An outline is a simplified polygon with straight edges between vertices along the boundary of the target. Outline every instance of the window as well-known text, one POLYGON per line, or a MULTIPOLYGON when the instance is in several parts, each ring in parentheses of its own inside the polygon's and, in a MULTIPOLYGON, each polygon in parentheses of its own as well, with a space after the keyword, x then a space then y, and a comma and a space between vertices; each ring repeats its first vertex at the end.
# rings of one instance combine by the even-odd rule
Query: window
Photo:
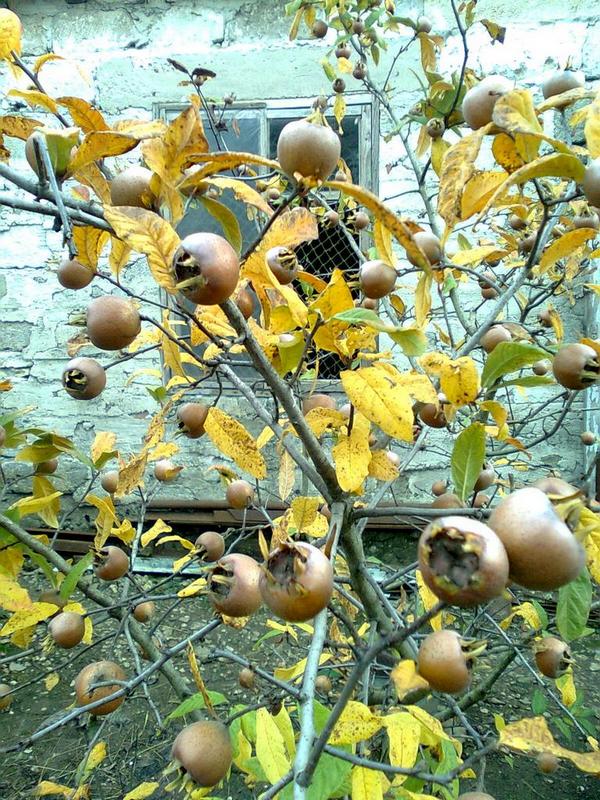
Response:
MULTIPOLYGON (((276 154, 278 137, 284 125, 293 120, 307 116, 311 112, 312 98, 294 100, 277 100, 235 103, 217 117, 224 123, 217 132, 204 117, 205 133, 212 150, 224 149, 255 153, 274 158, 276 154)), ((342 156, 351 171, 354 181, 373 191, 377 191, 379 123, 378 109, 369 95, 351 94, 346 97, 347 111, 342 124, 342 156)), ((324 279, 328 278, 336 266, 351 274, 358 272, 359 260, 355 248, 342 229, 320 227, 319 238, 298 248, 297 254, 304 269, 324 279)), ((201 204, 192 204, 177 229, 181 236, 200 230, 223 234, 219 223, 201 204)), ((248 218, 245 207, 226 190, 218 199, 236 214, 242 235, 242 248, 247 247, 257 236, 259 229, 257 221, 248 218)), ((333 354, 320 353, 319 376, 325 379, 336 379, 342 362, 333 354)), ((183 105, 163 104, 156 107, 156 114, 166 120, 172 119, 183 109, 183 105)), ((337 205, 337 196, 332 193, 330 197, 333 207, 337 205)), ((328 122, 337 130, 337 124, 331 116, 328 122)), ((359 245, 359 236, 355 235, 355 244, 359 245)))

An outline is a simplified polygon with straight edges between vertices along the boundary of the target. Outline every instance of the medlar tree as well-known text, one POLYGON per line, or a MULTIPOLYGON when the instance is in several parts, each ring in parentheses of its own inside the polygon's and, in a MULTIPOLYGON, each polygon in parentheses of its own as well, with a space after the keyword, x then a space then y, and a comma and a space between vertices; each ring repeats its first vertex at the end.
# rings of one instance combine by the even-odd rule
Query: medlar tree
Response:
MULTIPOLYGON (((63 388, 78 403, 95 401, 123 362, 153 349, 163 357, 164 381, 151 392, 157 405, 140 451, 129 458, 117 452, 115 434, 99 432, 88 455, 62 434, 23 422, 30 409, 0 417, 5 499, 13 461, 32 464, 32 491, 0 514, 0 601, 6 616, 0 634, 8 647, 0 665, 36 656, 47 632, 52 646, 86 656, 75 682, 76 706, 19 741, 2 744, 4 754, 37 742, 83 714, 107 719, 139 688, 171 749, 163 773, 129 791, 128 800, 158 796, 179 787, 193 797, 213 796, 232 769, 261 797, 451 798, 473 779, 477 790, 461 796, 483 798, 485 756, 499 747, 537 757, 541 772, 553 771, 561 759, 592 775, 600 771, 594 728, 576 703, 571 647, 584 635, 600 571, 600 523, 588 484, 576 488, 553 474, 530 485, 513 474, 516 466, 539 464, 539 447, 559 431, 573 406, 599 378, 600 343, 592 339, 566 342, 559 307, 598 290, 591 278, 600 201, 598 103, 579 75, 566 69, 543 83, 543 103, 498 75, 479 79, 468 67, 469 29, 483 23, 494 40, 504 38, 500 25, 473 17, 475 3, 450 3, 465 55, 450 77, 436 71, 442 41, 426 18, 400 19, 392 2, 297 2, 289 3, 294 38, 302 24, 332 44, 326 67, 338 127, 345 121, 344 74, 352 73, 379 100, 399 149, 411 163, 428 226, 400 216, 353 180, 327 117, 330 98, 318 97, 308 118, 285 126, 279 140, 277 161, 249 153, 209 150, 202 119, 218 132, 223 115, 204 95, 209 71, 171 61, 193 93, 185 110, 170 123, 106 119, 101 110, 79 98, 49 96, 42 85, 47 53, 28 65, 20 57, 21 23, 13 11, 0 10, 0 55, 11 74, 29 79, 31 88, 9 90, 37 112, 0 117, 3 137, 22 140, 35 177, 12 168, 12 151, 2 144, 1 176, 15 190, 0 192, 0 204, 54 218, 66 251, 56 276, 65 290, 81 290, 93 283, 107 289, 87 306, 84 332, 71 339, 62 377, 63 388), (265 524, 225 533, 204 531, 192 545, 163 522, 145 523, 148 469, 158 484, 177 479, 181 437, 207 437, 232 464, 220 468, 231 508, 256 508, 265 524), (466 715, 517 659, 560 712, 556 725, 586 739, 585 752, 559 745, 542 716, 509 722, 498 716, 496 730, 478 730, 466 715), (304 658, 286 670, 271 670, 237 651, 235 631, 262 605, 285 622, 272 625, 297 640, 300 631, 311 634, 304 658), (413 562, 378 578, 367 567, 363 539, 366 521, 386 515, 424 527, 413 562), (336 268, 326 282, 298 260, 297 248, 328 226, 340 226, 361 263, 357 274, 336 268), (435 450, 453 483, 436 481, 432 506, 389 500, 392 484, 428 446, 435 450), (411 46, 420 47, 425 89, 417 106, 401 109, 389 75, 379 84, 370 76, 384 48, 393 52, 392 67, 411 46), (202 663, 221 658, 241 666, 240 685, 256 691, 252 705, 219 705, 202 678, 202 663), (171 574, 146 592, 130 573, 135 553, 151 543, 177 542, 184 549, 171 574), (85 502, 97 509, 94 549, 72 564, 54 548, 68 515, 85 502), (201 595, 208 597, 215 615, 177 641, 156 640, 170 607, 201 595), (63 513, 52 475, 65 453, 88 467, 89 481, 75 506, 63 513), (256 438, 205 389, 209 378, 237 389, 263 430, 256 438), (175 738, 166 729, 150 679, 161 670, 182 703, 169 718, 185 717, 186 725, 175 738), (310 390, 324 352, 339 357, 345 404, 310 390), (224 236, 198 230, 181 240, 176 227, 191 203, 203 204, 222 224, 224 236), (113 647, 91 625, 105 615, 132 651, 133 675, 112 660, 113 647), (584 122, 586 149, 545 133, 540 119, 558 113, 572 125, 584 122), (230 191, 256 223, 258 236, 243 252, 237 219, 217 198, 230 191), (162 294, 150 296, 128 281, 128 265, 142 257, 162 294), (266 405, 234 367, 237 354, 245 353, 271 395, 266 405), (273 518, 263 498, 271 462, 278 461, 277 492, 288 508, 273 518), (44 571, 55 587, 34 601, 26 588, 25 565, 44 571), (29 533, 21 522, 33 514, 57 531, 53 539, 29 533), (138 492, 138 526, 120 513, 119 500, 138 492), (230 625, 230 648, 210 648, 213 631, 230 625), (168 587, 199 563, 203 574, 175 592, 168 587), (265 563, 236 550, 241 538, 254 542, 265 563), (144 162, 117 171, 113 159, 127 153, 144 162), (462 743, 443 724, 457 718, 467 735, 462 743), (195 688, 174 665, 185 653, 195 688), (104 590, 107 582, 124 583, 118 602, 104 590), (96 354, 96 349, 120 354, 110 364, 96 354), (556 613, 541 603, 557 591, 556 613), (435 704, 427 712, 420 702, 434 693, 435 704), (477 660, 489 668, 472 677, 477 660)), ((37 795, 88 796, 95 766, 107 755, 100 721, 72 787, 42 781, 37 795)), ((0 706, 6 708, 25 686, 0 686, 0 706)))

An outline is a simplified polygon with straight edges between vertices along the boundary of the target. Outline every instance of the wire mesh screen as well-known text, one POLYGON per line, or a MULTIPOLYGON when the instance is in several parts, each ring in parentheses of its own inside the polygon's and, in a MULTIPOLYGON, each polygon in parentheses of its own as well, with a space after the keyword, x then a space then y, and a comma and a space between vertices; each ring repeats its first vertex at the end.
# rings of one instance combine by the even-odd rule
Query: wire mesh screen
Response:
MULTIPOLYGON (((335 268, 340 269, 344 274, 347 281, 354 281, 357 277, 360 263, 356 250, 352 245, 351 239, 358 247, 358 238, 340 225, 326 227, 320 224, 318 239, 305 243, 295 250, 302 269, 328 282, 335 268)), ((341 370, 346 368, 342 360, 335 354, 321 351, 318 353, 313 347, 307 354, 307 364, 309 368, 315 367, 318 360, 318 378, 323 379, 333 379, 338 377, 341 370)))

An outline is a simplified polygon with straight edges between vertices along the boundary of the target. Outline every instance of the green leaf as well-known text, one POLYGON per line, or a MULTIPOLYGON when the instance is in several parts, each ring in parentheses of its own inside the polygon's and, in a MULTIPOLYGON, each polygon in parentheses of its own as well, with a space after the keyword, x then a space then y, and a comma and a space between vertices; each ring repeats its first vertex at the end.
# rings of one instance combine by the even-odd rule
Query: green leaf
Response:
POLYGON ((545 609, 543 607, 537 600, 533 599, 532 598, 531 602, 534 607, 536 611, 541 624, 542 629, 546 629, 548 625, 548 616, 545 609))
POLYGON ((559 589, 556 619, 558 630, 564 640, 569 641, 579 638, 584 634, 591 606, 593 591, 590 577, 588 572, 585 568, 577 578, 559 589))
POLYGON ((75 589, 78 581, 85 571, 93 563, 93 552, 90 551, 76 563, 66 576, 61 585, 59 594, 63 600, 67 600, 71 595, 75 589))
MULTIPOLYGON (((166 718, 167 721, 178 718, 190 713, 195 710, 205 708, 205 701, 203 695, 199 692, 187 698, 173 711, 166 718)), ((226 697, 221 693, 212 691, 208 691, 207 693, 213 705, 219 705, 228 702, 226 697)))
POLYGON ((410 356, 418 356, 423 354, 427 349, 427 339, 423 331, 416 327, 401 328, 389 333, 390 338, 401 347, 405 355, 410 356))
POLYGON ((328 80, 333 81, 336 79, 336 74, 335 70, 328 60, 324 59, 320 62, 322 67, 328 80))
POLYGON ((408 356, 420 356, 427 350, 427 338, 421 329, 416 327, 398 327, 385 322, 373 311, 369 309, 356 308, 337 313, 333 318, 353 325, 365 325, 388 335, 403 351, 408 356))
POLYGON ((547 700, 545 695, 540 689, 536 688, 532 694, 531 703, 532 712, 536 715, 541 715, 547 710, 548 706, 547 700))
POLYGON ((502 342, 496 346, 488 356, 481 375, 482 387, 489 387, 504 375, 515 371, 547 357, 549 353, 534 345, 523 342, 502 342))
POLYGON ((534 387, 551 385, 555 383, 554 378, 548 375, 543 376, 529 375, 531 376, 523 376, 505 381, 501 381, 503 386, 520 386, 526 388, 532 388, 534 387))
POLYGON ((451 467, 452 477, 456 493, 464 500, 472 491, 485 459, 485 429, 482 423, 477 422, 472 424, 460 433, 455 442, 451 459, 451 467))
POLYGON ((234 212, 222 203, 214 199, 202 196, 199 199, 206 209, 220 224, 227 239, 238 254, 241 252, 242 238, 239 222, 234 212))

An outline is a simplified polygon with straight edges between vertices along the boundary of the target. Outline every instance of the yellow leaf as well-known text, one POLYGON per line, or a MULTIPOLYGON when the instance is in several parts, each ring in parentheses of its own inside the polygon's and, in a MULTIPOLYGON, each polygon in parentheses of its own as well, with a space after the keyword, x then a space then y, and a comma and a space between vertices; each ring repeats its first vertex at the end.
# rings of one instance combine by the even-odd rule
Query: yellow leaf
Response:
POLYGON ((158 519, 149 530, 142 534, 141 539, 141 543, 142 547, 145 547, 157 538, 163 533, 172 531, 172 528, 161 519, 158 519))
MULTIPOLYGON (((415 572, 419 594, 421 601, 425 610, 428 611, 438 603, 439 599, 424 582, 421 571, 418 568, 415 572)), ((431 627, 436 631, 441 630, 443 626, 443 621, 442 614, 441 612, 431 618, 430 623, 431 627)))
POLYGON ((335 118, 338 124, 338 131, 340 134, 343 133, 342 125, 342 121, 346 113, 346 102, 342 94, 336 94, 334 103, 333 112, 335 118))
POLYGON ((183 598, 195 596, 198 594, 206 587, 207 583, 205 578, 198 578, 188 585, 182 589, 177 592, 178 596, 183 598))
POLYGON ((119 539, 127 545, 131 545, 135 537, 135 531, 130 520, 124 519, 120 525, 111 528, 111 535, 119 539))
POLYGON ((95 549, 101 549, 104 545, 110 534, 113 527, 118 526, 118 519, 111 496, 99 497, 91 494, 86 496, 85 500, 99 510, 95 522, 97 533, 94 542, 95 549))
POLYGON ((377 366, 393 383, 405 389, 413 399, 424 403, 437 402, 437 392, 430 379, 425 375, 419 372, 413 371, 399 372, 395 366, 381 361, 377 366))
POLYGON ((499 741, 500 745, 519 752, 534 754, 541 752, 548 752, 562 759, 569 759, 580 771, 596 775, 600 773, 600 751, 580 753, 566 749, 556 743, 548 727, 547 722, 542 716, 524 719, 507 725, 500 733, 499 741))
POLYGON ((539 266, 533 271, 540 276, 545 273, 560 260, 581 250, 587 241, 594 238, 598 234, 596 230, 589 228, 581 228, 566 232, 561 236, 548 247, 543 253, 540 259, 539 266))
POLYGON ((104 761, 107 755, 107 750, 106 743, 101 741, 94 746, 87 759, 84 771, 87 775, 91 772, 104 761))
POLYGON ((34 475, 32 481, 33 496, 38 499, 51 497, 53 498, 48 504, 38 510, 38 514, 43 521, 51 527, 58 528, 58 514, 60 511, 60 501, 53 485, 49 479, 41 475, 34 475))
POLYGON ((485 259, 495 260, 495 257, 500 258, 506 255, 506 251, 501 249, 494 245, 487 245, 458 251, 451 259, 452 264, 459 266, 463 266, 471 264, 479 264, 485 259))
POLYGON ((292 761, 295 754, 295 737, 294 730, 289 713, 286 706, 283 703, 278 714, 274 715, 273 719, 279 730, 283 739, 288 758, 292 761))
POLYGON ((415 292, 415 307, 416 323, 417 327, 422 328, 425 326, 431 309, 431 293, 432 277, 431 273, 423 273, 418 280, 415 292))
POLYGON ((535 178, 550 177, 569 179, 579 183, 583 180, 585 168, 581 160, 577 156, 560 153, 553 153, 546 156, 542 156, 514 171, 498 188, 492 195, 479 215, 478 219, 483 218, 489 209, 493 206, 500 196, 508 190, 512 185, 524 183, 535 178))
POLYGON ((254 164, 267 167, 269 171, 281 169, 278 162, 255 154, 249 153, 229 151, 230 152, 215 152, 209 153, 201 152, 196 156, 190 153, 185 154, 189 163, 202 163, 201 167, 196 174, 198 178, 214 174, 221 171, 230 170, 241 165, 254 164))
MULTIPOLYGON (((461 219, 466 220, 481 210, 485 205, 491 195, 505 179, 504 173, 492 171, 476 173, 467 183, 464 189, 461 200, 461 219)), ((458 255, 470 251, 459 251, 458 255)))
POLYGON ((329 741, 331 745, 346 744, 354 744, 360 741, 370 738, 381 729, 383 723, 381 718, 374 715, 366 705, 357 701, 349 701, 333 729, 329 741))
POLYGON ((105 157, 110 157, 124 154, 137 146, 139 140, 131 135, 107 130, 96 130, 86 134, 82 142, 76 151, 69 164, 69 169, 72 174, 84 167, 105 157))
POLYGON ((438 177, 441 175, 443 160, 446 153, 450 146, 450 144, 440 137, 432 141, 431 148, 431 161, 433 169, 438 177))
POLYGON ((143 479, 147 461, 147 452, 142 451, 141 453, 132 455, 128 462, 119 467, 119 476, 117 489, 114 496, 118 499, 130 493, 139 486, 143 486, 143 479))
MULTIPOLYGON (((95 131, 108 131, 109 127, 100 111, 83 99, 78 97, 64 96, 57 99, 57 103, 67 108, 75 125, 81 128, 84 133, 89 133, 95 131)), ((36 62, 36 66, 45 57, 43 56, 36 62)), ((55 58, 61 58, 52 54, 51 55, 55 58)), ((40 69, 41 63, 36 71, 40 69)))
POLYGON ((82 265, 88 267, 92 272, 96 269, 101 251, 109 238, 109 234, 91 226, 75 226, 73 230, 73 238, 77 251, 77 259, 82 265))
POLYGON ((423 252, 414 241, 413 233, 419 229, 413 224, 402 221, 395 213, 379 200, 378 196, 359 186, 343 182, 329 181, 324 184, 353 198, 371 212, 383 227, 387 228, 391 233, 404 248, 410 260, 425 270, 430 269, 429 261, 423 252))
POLYGON ((286 754, 283 736, 273 718, 265 708, 259 708, 256 713, 256 756, 267 779, 271 784, 275 783, 290 770, 290 762, 286 754))
POLYGON ((249 185, 247 182, 228 177, 219 177, 204 180, 209 185, 214 186, 220 189, 231 189, 236 199, 254 207, 258 209, 269 217, 273 215, 273 211, 262 195, 249 185))
POLYGON ((600 156, 600 99, 597 97, 587 108, 586 120, 584 130, 586 142, 591 158, 594 159, 600 156))
POLYGON ((123 800, 146 800, 151 797, 160 786, 159 782, 143 782, 126 794, 123 800))
POLYGON ((373 237, 378 256, 382 260, 395 268, 397 261, 393 249, 390 230, 384 226, 379 219, 375 219, 373 227, 373 237))
POLYGON ((369 444, 370 422, 361 414, 355 411, 352 429, 349 435, 340 434, 337 444, 333 447, 332 451, 338 482, 343 491, 353 492, 359 490, 368 474, 371 455, 369 444))
POLYGON ((34 119, 13 115, 0 116, 0 135, 4 134, 8 136, 24 140, 28 139, 31 134, 39 127, 43 127, 42 123, 34 119))
POLYGON ((354 308, 354 299, 341 270, 336 268, 333 272, 328 285, 324 291, 320 293, 317 299, 310 304, 309 309, 312 312, 319 312, 321 318, 326 322, 335 315, 347 310, 354 308))
POLYGON ((62 494, 60 491, 55 491, 49 494, 36 497, 23 498, 12 505, 11 508, 17 509, 20 518, 30 514, 39 513, 45 509, 51 508, 62 494))
POLYGON ((501 441, 506 439, 509 433, 509 428, 507 424, 508 415, 508 411, 500 402, 491 400, 489 401, 485 401, 480 404, 480 409, 489 412, 492 416, 498 429, 496 436, 501 441))
POLYGON ((11 51, 15 51, 18 55, 21 51, 21 45, 22 25, 18 16, 13 12, 7 9, 0 9, 0 59, 10 59, 11 55, 11 51))
POLYGON ((8 547, 4 546, 4 549, 0 549, 0 580, 5 576, 11 579, 17 578, 24 562, 24 554, 17 544, 15 547, 8 547))
POLYGON ((465 136, 445 153, 442 165, 440 180, 440 189, 438 197, 438 212, 445 222, 448 231, 452 230, 457 222, 461 219, 462 194, 467 183, 473 175, 475 170, 475 163, 484 137, 488 131, 489 126, 485 126, 465 136))
POLYGON ((539 134, 543 134, 542 128, 537 118, 532 99, 531 94, 528 90, 519 89, 507 93, 499 98, 493 109, 493 120, 496 125, 506 131, 517 136, 517 148, 522 158, 528 162, 534 159, 538 152, 540 144, 539 134), (523 134, 531 134, 524 137, 523 134))
POLYGON ((55 795, 61 795, 68 800, 73 800, 75 789, 49 781, 42 781, 35 787, 35 797, 43 797, 55 795))
POLYGON ((33 626, 53 615, 56 611, 56 607, 53 603, 37 602, 32 604, 26 609, 17 611, 11 616, 0 630, 0 636, 8 636, 19 630, 33 626))
POLYGON ((210 439, 220 452, 229 457, 241 468, 256 478, 260 479, 266 477, 266 463, 254 439, 240 422, 219 409, 212 407, 209 411, 205 424, 205 430, 210 439))
MULTIPOLYGON (((307 658, 304 658, 289 668, 279 667, 274 670, 275 677, 288 682, 294 681, 298 678, 303 675, 306 668, 307 658)), ((321 666, 332 658, 331 653, 322 653, 319 659, 319 665, 321 666)))
POLYGON ((511 612, 500 624, 502 628, 506 630, 516 615, 520 617, 533 629, 538 630, 542 628, 542 624, 535 606, 529 602, 524 602, 514 609, 511 612))
MULTIPOLYGON (((401 661, 392 669, 391 676, 399 701, 403 702, 405 698, 417 691, 427 691, 429 688, 429 683, 418 674, 414 660, 407 659, 401 661)), ((384 719, 384 724, 389 728, 389 717, 384 719)), ((411 721, 418 726, 410 715, 407 715, 411 721)))
POLYGON ((563 704, 569 708, 576 702, 577 694, 573 676, 573 671, 572 667, 569 667, 566 673, 556 679, 556 685, 560 692, 563 704))
POLYGON ((380 773, 375 770, 354 766, 351 775, 351 792, 352 800, 383 800, 383 790, 380 773))
POLYGON ((278 484, 278 490, 281 501, 284 501, 288 498, 294 488, 295 480, 295 463, 287 450, 283 449, 280 456, 280 462, 278 484))
MULTIPOLYGON (((389 759, 391 765, 406 768, 410 768, 414 766, 418 758, 421 733, 421 725, 410 713, 403 712, 387 715, 383 720, 389 739, 389 759)), ((394 780, 394 785, 401 785, 408 776, 397 775, 394 780)), ((427 687, 428 683, 416 675, 414 682, 421 681, 427 687)), ((413 662, 400 662, 410 664, 414 666, 413 662)), ((415 685, 411 688, 422 688, 415 685)))
POLYGON ((46 690, 49 692, 58 684, 60 680, 60 676, 55 671, 46 676, 44 680, 46 690))
POLYGON ((131 248, 121 240, 111 235, 111 248, 109 256, 109 264, 112 272, 115 276, 119 276, 120 272, 127 264, 131 252, 131 248))
POLYGON ((98 461, 103 454, 113 452, 116 447, 116 434, 112 432, 100 431, 96 433, 93 443, 91 446, 91 458, 93 462, 98 461))
POLYGON ((440 741, 444 740, 452 743, 456 750, 460 753, 460 743, 455 739, 446 734, 441 723, 426 711, 417 705, 406 706, 405 710, 415 718, 419 722, 421 727, 420 738, 421 743, 427 746, 434 746, 438 745, 440 741))
POLYGON ((476 363, 469 357, 463 357, 453 360, 440 353, 429 353, 420 358, 420 364, 426 371, 440 377, 441 390, 445 393, 450 403, 459 406, 474 402, 480 391, 480 378, 476 363))
MULTIPOLYGON (((12 89, 7 92, 8 96, 18 97, 23 99, 32 107, 39 106, 54 114, 57 110, 57 105, 54 99, 47 95, 36 90, 26 90, 12 89)), ((1 17, 0 19, 0 27, 1 25, 1 17)))
POLYGON ((302 496, 294 499, 291 504, 291 508, 294 522, 299 532, 303 532, 312 525, 317 517, 318 509, 322 502, 320 498, 316 497, 306 497, 302 496))
POLYGON ((147 256, 151 272, 157 284, 170 293, 176 293, 176 282, 172 267, 173 256, 180 242, 178 235, 169 223, 153 212, 139 208, 121 207, 117 208, 105 205, 104 209, 105 217, 120 238, 133 249, 147 256))
POLYGON ((371 458, 368 467, 368 475, 378 480, 389 481, 396 479, 399 474, 398 466, 390 460, 387 450, 376 450, 371 452, 371 458))
POLYGON ((390 381, 388 377, 375 367, 367 367, 352 371, 345 371, 341 373, 342 384, 349 399, 356 409, 390 436, 405 441, 413 441, 413 419, 412 402, 408 391, 390 381))
POLYGON ((9 612, 13 612, 26 609, 32 607, 32 602, 26 589, 13 580, 0 574, 0 607, 9 612))
MULTIPOLYGON (((498 164, 507 172, 511 174, 526 164, 517 149, 514 139, 506 133, 501 133, 494 137, 492 148, 492 152, 498 164)), ((503 182, 505 177, 502 173, 498 173, 503 182)))

